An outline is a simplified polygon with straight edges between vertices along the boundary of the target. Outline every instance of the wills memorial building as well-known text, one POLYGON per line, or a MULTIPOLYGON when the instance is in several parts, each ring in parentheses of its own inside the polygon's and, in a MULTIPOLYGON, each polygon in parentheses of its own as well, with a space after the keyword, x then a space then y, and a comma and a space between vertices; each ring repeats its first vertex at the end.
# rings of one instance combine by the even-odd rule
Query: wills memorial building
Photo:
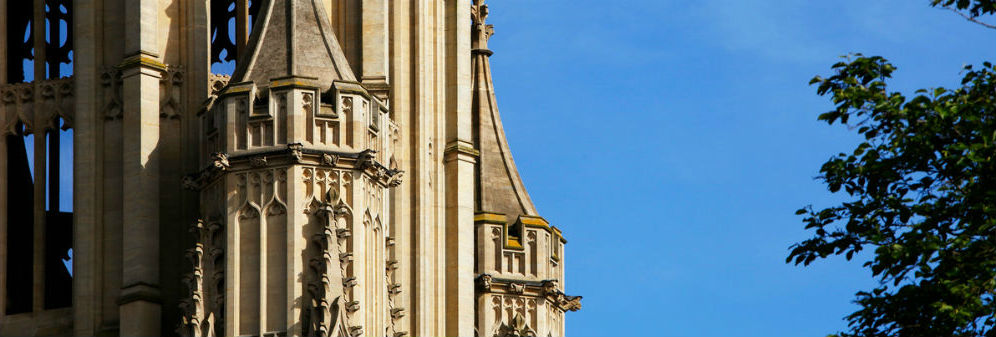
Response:
POLYGON ((479 0, 0 0, 0 189, 0 335, 156 336, 563 336, 565 312, 581 309, 580 297, 565 294, 565 236, 538 213, 524 187, 510 153, 496 103, 490 66, 488 7, 479 0), (234 70, 222 75, 211 70, 221 62, 234 62, 234 70))

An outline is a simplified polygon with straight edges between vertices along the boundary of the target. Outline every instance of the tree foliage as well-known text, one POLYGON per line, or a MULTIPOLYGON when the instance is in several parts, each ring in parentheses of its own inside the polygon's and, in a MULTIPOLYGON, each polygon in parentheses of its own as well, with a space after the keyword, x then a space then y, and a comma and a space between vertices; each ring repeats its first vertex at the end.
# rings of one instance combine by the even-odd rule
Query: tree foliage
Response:
POLYGON ((967 11, 971 17, 977 17, 996 13, 996 1, 992 0, 930 0, 931 6, 948 8, 967 11))
MULTIPOLYGON (((852 152, 835 155, 820 168, 820 178, 833 193, 841 192, 849 196, 848 201, 823 209, 808 207, 799 210, 806 228, 815 232, 812 237, 792 246, 786 262, 807 265, 818 259, 842 254, 848 261, 865 248, 874 252, 865 265, 880 282, 874 289, 858 292, 856 302, 861 308, 847 317, 851 329, 840 336, 996 336, 996 163, 996 67, 987 61, 980 67, 965 66, 960 88, 919 90, 911 97, 889 90, 887 83, 896 67, 883 58, 855 54, 832 66, 833 76, 814 78, 810 84, 817 85, 817 94, 831 97, 836 108, 818 116, 819 120, 845 126, 863 136, 864 140, 852 152)), ((996 1, 931 0, 931 5, 966 11, 974 17, 996 13, 996 1)))

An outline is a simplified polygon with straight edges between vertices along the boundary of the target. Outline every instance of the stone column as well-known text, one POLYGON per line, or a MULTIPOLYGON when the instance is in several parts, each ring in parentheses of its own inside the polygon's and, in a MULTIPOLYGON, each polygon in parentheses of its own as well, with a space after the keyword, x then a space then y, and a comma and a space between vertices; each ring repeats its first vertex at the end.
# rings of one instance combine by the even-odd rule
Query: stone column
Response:
MULTIPOLYGON (((299 273, 303 273, 300 266, 307 266, 301 252, 305 250, 308 242, 303 236, 303 228, 308 222, 308 216, 299 207, 304 204, 306 198, 305 193, 298 178, 303 174, 302 165, 292 165, 287 170, 287 222, 286 273, 287 301, 286 305, 287 311, 287 336, 299 336, 303 334, 303 328, 301 324, 289 324, 293 322, 298 322, 305 304, 297 299, 305 298, 305 289, 308 281, 300 279, 299 273)), ((288 91, 288 112, 295 110, 300 111, 297 99, 290 98, 299 96, 293 91, 288 91)), ((288 132, 289 139, 295 139, 290 137, 290 132, 288 132)), ((289 122, 288 127, 294 125, 289 122)), ((290 115, 287 120, 291 120, 290 115)))
POLYGON ((410 334, 416 336, 446 335, 440 322, 445 318, 441 309, 445 304, 444 294, 440 290, 446 286, 437 272, 443 267, 437 263, 442 252, 437 249, 444 238, 437 236, 442 224, 436 222, 437 201, 434 186, 442 183, 436 176, 435 164, 433 151, 439 151, 439 145, 436 136, 436 122, 435 99, 439 93, 434 89, 436 74, 433 39, 435 21, 433 16, 434 2, 426 0, 416 0, 412 8, 413 51, 414 66, 412 67, 413 107, 411 129, 413 133, 412 144, 413 156, 412 160, 413 170, 411 181, 413 185, 413 209, 414 213, 412 258, 413 281, 412 290, 416 293, 412 302, 413 328, 410 334))
POLYGON ((121 66, 123 86, 123 170, 123 281, 120 301, 121 335, 156 335, 160 333, 160 321, 161 299, 159 284, 159 123, 159 82, 164 66, 156 60, 158 55, 140 52, 125 59, 121 66))
MULTIPOLYGON (((7 45, 8 45, 6 40, 7 36, 7 21, 0 25, 0 85, 7 83, 7 45)), ((7 18, 7 1, 0 1, 0 17, 7 18)), ((0 313, 1 317, 4 313, 0 313)))
MULTIPOLYGON (((348 182, 352 189, 347 192, 352 194, 346 200, 352 199, 353 218, 350 227, 351 237, 346 240, 352 242, 351 248, 353 255, 353 259, 351 263, 352 274, 347 276, 356 277, 357 285, 345 288, 346 293, 352 292, 352 301, 359 301, 360 309, 350 316, 349 327, 356 326, 362 326, 365 334, 375 334, 379 331, 374 330, 372 323, 368 319, 375 307, 373 299, 366 296, 369 284, 367 269, 369 261, 367 251, 367 237, 370 233, 365 222, 365 211, 368 207, 365 201, 366 188, 365 183, 366 179, 361 170, 353 170, 350 175, 352 179, 348 182)), ((356 136, 365 140, 366 126, 358 122, 353 131, 361 135, 356 136)), ((354 102, 354 114, 362 110, 356 108, 359 104, 358 97, 354 102)), ((364 117, 358 117, 361 121, 364 117)), ((366 145, 365 141, 361 144, 366 145)))
MULTIPOLYGON (((44 266, 46 223, 45 218, 46 188, 46 144, 45 129, 42 121, 36 119, 34 134, 34 175, 33 196, 34 212, 33 217, 34 221, 33 248, 33 312, 39 312, 44 310, 45 270, 44 266)), ((36 91, 36 101, 39 96, 36 91)))
MULTIPOLYGON (((7 137, 5 132, 0 132, 0 242, 4 247, 0 249, 0 321, 6 313, 6 290, 7 292, 6 280, 8 276, 6 267, 7 255, 7 221, 9 212, 7 203, 8 179, 7 137)), ((6 111, 0 104, 0 122, 7 122, 4 118, 6 111)), ((3 11, 4 2, 0 6, 0 17, 5 17, 3 11)), ((0 86, 6 82, 6 76, 0 79, 0 86)), ((7 35, 1 34, 0 39, 7 35)), ((1 62, 3 57, 0 57, 1 62)), ((0 63, 2 65, 6 63, 0 63)), ((0 69, 4 68, 0 66, 0 69)))
POLYGON ((235 43, 236 47, 236 57, 240 58, 245 51, 248 39, 250 27, 248 25, 249 10, 248 0, 235 0, 235 17, 236 25, 235 23, 236 39, 235 43))
MULTIPOLYGON (((238 289, 241 277, 240 261, 239 255, 232 252, 239 252, 241 248, 239 244, 239 231, 237 219, 237 214, 240 204, 238 198, 229 197, 232 191, 238 190, 235 174, 226 174, 219 183, 223 184, 226 198, 224 202, 226 214, 226 255, 224 281, 225 281, 224 326, 225 333, 232 336, 239 336, 240 318, 240 298, 238 289)), ((228 108, 228 115, 232 116, 235 108, 228 108)), ((230 121, 229 130, 233 129, 230 121)))
POLYGON ((60 172, 59 165, 60 167, 60 129, 59 121, 53 121, 54 128, 47 135, 49 139, 48 148, 48 161, 49 165, 47 174, 49 178, 48 183, 48 204, 51 212, 59 212, 59 204, 60 186, 59 182, 60 172))
POLYGON ((446 336, 474 336, 475 317, 474 290, 474 218, 475 168, 477 153, 473 145, 473 136, 471 71, 470 30, 470 1, 466 0, 446 1, 445 15, 446 87, 446 145, 444 163, 446 182, 446 279, 446 336))
POLYGON ((387 36, 388 28, 388 5, 386 0, 362 0, 362 40, 362 72, 360 76, 362 82, 369 91, 380 99, 385 100, 389 91, 388 66, 388 40, 387 36))
POLYGON ((102 223, 98 217, 99 199, 104 197, 98 191, 102 183, 97 170, 100 150, 104 147, 98 143, 97 123, 104 120, 98 108, 98 74, 97 69, 100 55, 96 45, 97 15, 94 2, 75 2, 74 7, 74 74, 75 107, 73 149, 73 210, 74 214, 73 225, 73 296, 74 334, 78 336, 88 336, 97 334, 100 314, 101 279, 99 274, 103 273, 99 256, 103 254, 100 248, 103 237, 102 223))
POLYGON ((159 163, 160 157, 159 148, 159 82, 165 66, 159 59, 157 52, 159 35, 158 18, 163 8, 159 0, 124 0, 124 48, 126 57, 120 65, 123 87, 122 158, 123 198, 122 287, 119 302, 121 335, 131 336, 144 335, 157 335, 161 333, 161 293, 159 285, 159 163))
POLYGON ((411 210, 414 172, 412 162, 413 154, 411 148, 413 132, 411 110, 412 105, 411 74, 412 63, 411 58, 411 1, 390 1, 390 56, 390 75, 391 81, 390 112, 399 129, 399 139, 395 154, 400 169, 406 171, 406 177, 400 186, 396 187, 391 200, 394 206, 392 234, 396 239, 395 258, 398 262, 398 269, 394 271, 396 282, 400 284, 403 291, 394 297, 394 307, 403 308, 408 314, 395 321, 395 330, 413 335, 411 322, 416 314, 411 305, 416 292, 413 286, 412 272, 412 214, 411 210))
MULTIPOLYGON (((9 212, 7 208, 8 172, 8 165, 6 135, 5 131, 0 131, 0 244, 7 246, 7 219, 9 212)), ((7 84, 7 24, 5 21, 0 27, 0 86, 7 84)), ((7 274, 6 270, 7 252, 6 248, 0 249, 0 320, 6 313, 6 282, 7 274)), ((7 18, 7 1, 0 1, 0 17, 7 18)), ((0 104, 0 123, 7 123, 6 117, 7 115, 4 105, 0 104)))
MULTIPOLYGON (((40 105, 40 90, 34 90, 34 102, 32 106, 35 110, 34 133, 34 209, 33 284, 33 312, 39 312, 44 310, 44 280, 45 223, 46 149, 45 122, 36 116, 42 115, 36 111, 40 105)), ((46 70, 45 25, 32 24, 34 53, 34 82, 36 83, 46 78, 46 70)), ((45 22, 44 0, 34 0, 33 13, 33 22, 45 22)))

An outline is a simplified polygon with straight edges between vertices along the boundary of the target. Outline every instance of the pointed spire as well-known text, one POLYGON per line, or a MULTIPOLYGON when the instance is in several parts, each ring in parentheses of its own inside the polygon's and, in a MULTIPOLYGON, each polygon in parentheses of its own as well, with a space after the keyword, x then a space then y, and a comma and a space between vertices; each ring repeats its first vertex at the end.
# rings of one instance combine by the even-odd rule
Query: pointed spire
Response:
POLYGON ((232 77, 232 83, 252 81, 261 87, 266 86, 274 79, 292 76, 317 78, 318 85, 324 89, 330 87, 334 80, 356 81, 355 76, 351 70, 322 5, 316 0, 264 0, 258 16, 254 21, 253 31, 248 43, 248 52, 240 56, 237 67, 232 77))
POLYGON ((489 60, 491 53, 487 45, 488 40, 493 34, 493 26, 486 23, 488 7, 483 0, 476 0, 472 6, 472 45, 473 51, 472 66, 474 71, 473 82, 473 109, 477 134, 476 145, 480 153, 478 165, 478 180, 477 211, 505 214, 507 219, 514 221, 519 215, 538 216, 537 211, 524 187, 510 152, 497 107, 489 60))

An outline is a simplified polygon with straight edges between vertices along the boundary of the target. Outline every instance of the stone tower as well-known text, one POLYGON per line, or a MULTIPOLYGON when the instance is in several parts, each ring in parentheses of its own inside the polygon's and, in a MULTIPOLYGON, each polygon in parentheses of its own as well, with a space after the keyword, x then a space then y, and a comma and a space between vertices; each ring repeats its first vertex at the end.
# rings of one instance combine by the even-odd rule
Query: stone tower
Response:
POLYGON ((538 214, 523 186, 508 147, 495 100, 487 42, 492 33, 483 0, 48 0, 0 1, 0 89, 0 304, 0 335, 365 336, 563 336, 565 312, 580 309, 580 297, 564 294, 564 235, 538 214), (232 75, 212 74, 213 64, 235 62, 232 75))

